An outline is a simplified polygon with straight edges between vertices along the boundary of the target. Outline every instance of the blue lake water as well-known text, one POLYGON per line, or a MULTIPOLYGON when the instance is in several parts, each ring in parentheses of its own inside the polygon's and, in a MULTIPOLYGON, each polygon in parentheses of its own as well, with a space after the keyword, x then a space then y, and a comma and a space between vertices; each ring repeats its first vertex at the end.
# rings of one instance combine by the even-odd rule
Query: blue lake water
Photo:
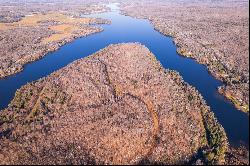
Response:
POLYGON ((26 84, 44 77, 61 68, 76 60, 90 55, 111 44, 131 42, 140 42, 148 48, 150 49, 165 68, 178 71, 186 82, 195 87, 202 95, 215 114, 218 120, 225 129, 231 145, 237 146, 241 143, 245 144, 248 148, 249 144, 249 116, 239 111, 227 100, 217 92, 217 88, 224 84, 212 77, 208 72, 205 66, 198 64, 195 60, 178 55, 176 47, 171 37, 167 37, 154 30, 154 28, 148 20, 134 18, 126 16, 120 14, 115 4, 110 12, 93 15, 89 17, 98 17, 108 19, 112 21, 112 25, 103 25, 104 32, 77 39, 74 41, 63 46, 58 50, 45 56, 44 58, 26 65, 23 71, 15 75, 0 80, 0 110, 6 108, 14 96, 17 89, 26 84))

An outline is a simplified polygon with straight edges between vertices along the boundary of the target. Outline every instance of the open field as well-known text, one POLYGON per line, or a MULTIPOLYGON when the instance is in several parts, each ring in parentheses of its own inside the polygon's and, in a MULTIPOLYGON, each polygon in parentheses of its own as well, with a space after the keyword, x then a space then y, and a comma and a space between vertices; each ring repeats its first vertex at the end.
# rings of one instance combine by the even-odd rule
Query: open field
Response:
POLYGON ((236 107, 245 112, 249 112, 249 10, 249 5, 247 1, 240 0, 234 1, 219 1, 173 0, 166 1, 160 0, 156 1, 144 0, 139 1, 123 2, 121 6, 125 14, 137 17, 149 19, 157 30, 165 35, 169 35, 174 37, 174 40, 178 48, 178 52, 182 55, 196 59, 200 64, 205 64, 210 72, 217 78, 225 82, 225 87, 221 87, 220 92, 230 99, 236 106, 236 107))
POLYGON ((91 164, 95 165, 128 164, 157 164, 161 165, 172 164, 199 165, 232 164, 249 164, 249 140, 249 134, 247 125, 249 116, 235 109, 231 104, 216 92, 217 82, 210 74, 223 81, 225 86, 218 88, 219 92, 232 101, 239 110, 249 113, 249 4, 243 0, 223 0, 219 1, 209 0, 204 1, 198 0, 125 0, 40 0, 0 0, 0 102, 2 110, 0 110, 0 164, 39 164, 80 165, 91 164), (104 4, 108 2, 119 2, 121 13, 132 17, 120 15, 118 10, 100 15, 111 20, 83 17, 84 14, 100 13, 111 10, 104 4), (39 59, 56 50, 58 51, 37 62, 32 63, 20 74, 26 64, 39 59), (180 55, 194 59, 198 62, 178 56, 171 38, 164 36, 172 36, 180 55), (100 33, 77 41, 58 50, 63 45, 84 36, 100 33), (117 42, 139 41, 149 48, 139 43, 119 43, 117 42), (145 20, 135 19, 130 17, 149 19, 153 26, 145 20), (183 77, 176 71, 165 69, 164 67, 179 70, 183 77), (86 56, 101 48, 103 49, 87 57, 86 56), (101 28, 100 24, 113 24, 101 28), (198 77, 189 71, 197 71, 198 77), (172 68, 172 63, 179 66, 172 68), (150 50, 157 54, 156 58, 150 50), (185 82, 183 78, 194 87, 185 82), (203 63, 210 73, 204 68, 203 63), (162 34, 157 33, 154 28, 162 34))
MULTIPOLYGON (((95 24, 110 23, 106 20, 91 18, 81 18, 76 15, 77 11, 73 14, 68 10, 52 11, 52 9, 47 11, 38 11, 31 13, 28 9, 26 11, 26 15, 22 17, 14 22, 0 22, 0 51, 1 49, 0 58, 0 78, 8 76, 16 73, 22 70, 24 65, 32 61, 39 59, 44 56, 50 51, 54 51, 64 44, 71 41, 76 38, 85 36, 102 31, 101 27, 91 26, 90 24, 95 24)), ((92 12, 97 12, 106 10, 106 8, 101 5, 93 5, 87 13, 92 12)), ((13 11, 19 7, 12 4, 13 11)), ((80 10, 80 13, 84 13, 84 11, 80 10)), ((36 4, 32 7, 35 8, 36 4)), ((42 10, 43 8, 39 9, 42 10)))
MULTIPOLYGON (((49 22, 47 23, 52 22, 66 24, 88 24, 92 21, 91 20, 90 18, 75 18, 65 15, 61 13, 49 13, 47 14, 38 14, 26 16, 19 21, 18 22, 8 23, 0 23, 0 30, 4 30, 13 29, 19 27, 27 27, 32 26, 30 27, 38 26, 44 23, 49 22)), ((92 20, 94 20, 93 18, 92 20)))
POLYGON ((9 23, 20 21, 21 19, 27 15, 31 15, 39 13, 45 13, 45 14, 50 12, 61 11, 65 12, 70 15, 79 16, 81 13, 86 14, 90 14, 94 12, 103 12, 109 9, 102 4, 105 2, 107 2, 107 0, 73 0, 69 1, 61 0, 42 0, 38 1, 30 0, 20 0, 16 1, 12 0, 1 0, 0 5, 0 22, 9 23))

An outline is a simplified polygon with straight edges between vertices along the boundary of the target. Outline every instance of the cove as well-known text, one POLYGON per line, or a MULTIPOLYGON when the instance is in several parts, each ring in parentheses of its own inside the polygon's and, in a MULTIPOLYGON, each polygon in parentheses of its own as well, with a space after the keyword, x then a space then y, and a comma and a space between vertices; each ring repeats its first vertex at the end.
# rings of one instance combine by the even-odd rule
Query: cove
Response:
POLYGON ((222 82, 217 80, 211 76, 205 66, 198 64, 195 60, 178 55, 176 47, 171 37, 167 37, 157 32, 148 20, 142 19, 138 19, 127 16, 121 15, 117 6, 118 5, 109 5, 113 11, 91 15, 87 17, 96 17, 108 19, 112 21, 112 25, 102 25, 104 31, 100 33, 77 39, 74 41, 63 46, 58 50, 52 53, 47 54, 44 58, 26 65, 23 71, 19 73, 0 80, 0 110, 6 108, 13 98, 17 89, 28 83, 49 75, 53 72, 62 68, 74 61, 92 54, 109 45, 114 44, 130 42, 138 42, 146 46, 156 57, 166 69, 174 70, 180 73, 184 80, 199 91, 226 131, 229 141, 232 146, 239 146, 241 143, 249 147, 249 119, 248 115, 236 109, 231 103, 218 93, 217 88, 223 84, 222 82))

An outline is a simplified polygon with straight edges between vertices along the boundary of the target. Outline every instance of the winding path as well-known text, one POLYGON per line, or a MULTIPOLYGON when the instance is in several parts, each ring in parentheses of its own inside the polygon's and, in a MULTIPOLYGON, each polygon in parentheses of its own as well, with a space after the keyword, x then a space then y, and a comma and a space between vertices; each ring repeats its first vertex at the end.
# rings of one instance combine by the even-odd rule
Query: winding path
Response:
MULTIPOLYGON (((109 25, 103 25, 104 32, 78 39, 62 47, 58 50, 45 56, 44 58, 26 65, 23 71, 17 74, 0 80, 0 109, 6 108, 14 96, 17 89, 29 82, 34 81, 46 76, 76 60, 90 55, 107 46, 113 44, 128 42, 139 42, 149 48, 165 68, 178 71, 185 81, 197 89, 202 95, 219 121, 225 129, 231 145, 238 146, 241 142, 249 146, 249 119, 248 115, 237 110, 231 103, 218 93, 217 88, 223 84, 210 75, 205 66, 199 64, 192 59, 181 57, 176 51, 177 49, 173 42, 172 38, 164 36, 155 30, 148 20, 137 19, 126 16, 120 14, 117 6, 111 5, 113 11, 89 16, 87 17, 99 17, 111 20, 113 24, 109 25)), ((154 111, 150 111, 155 124, 154 134, 158 133, 157 117, 154 111)), ((149 110, 153 110, 150 103, 148 105, 149 110)), ((147 104, 151 101, 144 100, 147 104)), ((133 95, 141 97, 139 96, 141 95, 135 94, 133 95)))

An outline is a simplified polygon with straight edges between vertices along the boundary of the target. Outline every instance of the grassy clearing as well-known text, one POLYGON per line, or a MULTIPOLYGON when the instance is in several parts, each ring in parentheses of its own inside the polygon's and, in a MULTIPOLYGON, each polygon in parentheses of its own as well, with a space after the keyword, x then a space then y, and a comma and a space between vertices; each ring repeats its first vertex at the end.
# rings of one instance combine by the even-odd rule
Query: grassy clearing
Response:
POLYGON ((45 38, 41 41, 44 43, 47 43, 52 42, 59 41, 65 38, 67 38, 71 36, 73 32, 78 30, 81 28, 78 26, 72 25, 62 24, 64 25, 59 25, 53 26, 48 29, 50 29, 56 32, 56 34, 54 34, 48 37, 49 38, 45 38))
POLYGON ((55 42, 71 36, 73 32, 74 32, 81 29, 82 28, 78 25, 81 24, 88 24, 93 20, 90 18, 75 18, 68 16, 65 15, 61 13, 50 13, 46 14, 41 14, 31 15, 24 17, 21 21, 12 23, 0 23, 0 30, 6 30, 13 29, 19 27, 31 27, 38 26, 42 25, 47 22, 56 22, 61 25, 56 25, 48 26, 48 29, 52 30, 56 33, 49 37, 42 40, 43 43, 55 42))
POLYGON ((31 15, 24 17, 21 21, 12 23, 0 23, 0 30, 4 30, 11 29, 18 27, 27 26, 38 26, 42 24, 47 21, 52 21, 59 22, 63 24, 79 24, 77 23, 83 24, 87 24, 91 22, 91 18, 73 18, 69 16, 67 16, 61 13, 51 13, 47 14, 41 14, 31 15))

